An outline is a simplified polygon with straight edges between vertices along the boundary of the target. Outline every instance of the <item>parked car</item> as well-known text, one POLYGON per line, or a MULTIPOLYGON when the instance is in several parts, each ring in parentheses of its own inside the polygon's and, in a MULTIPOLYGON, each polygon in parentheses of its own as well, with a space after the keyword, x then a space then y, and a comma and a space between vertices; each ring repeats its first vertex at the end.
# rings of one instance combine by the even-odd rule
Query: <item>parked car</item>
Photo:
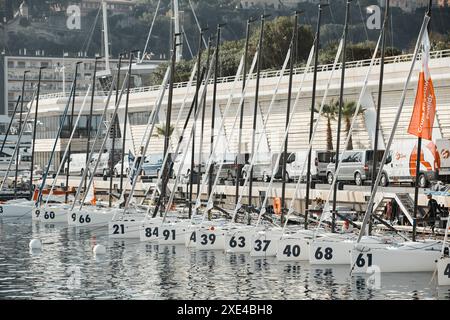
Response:
POLYGON ((316 151, 315 154, 315 158, 314 162, 316 169, 317 175, 316 173, 317 180, 321 181, 322 182, 326 182, 327 180, 327 169, 328 165, 332 160, 336 153, 333 151, 316 151))
MULTIPOLYGON (((272 155, 269 153, 258 153, 253 165, 253 179, 256 180, 266 181, 267 182, 270 178, 272 174, 272 155)), ((242 172, 242 178, 245 179, 250 172, 250 163, 244 165, 242 172)), ((250 156, 247 162, 251 161, 251 156, 250 156)))
POLYGON ((114 166, 113 171, 115 177, 120 177, 121 173, 122 166, 122 162, 124 163, 123 172, 124 172, 124 176, 128 176, 130 171, 130 165, 128 159, 128 155, 125 156, 125 161, 121 160, 114 166))
MULTIPOLYGON (((306 180, 307 168, 303 170, 303 166, 307 166, 307 159, 308 151, 299 151, 297 152, 287 153, 286 172, 286 179, 288 182, 297 180, 301 177, 302 180, 306 180)), ((279 163, 279 167, 275 176, 276 179, 282 179, 283 165, 283 157, 281 157, 279 163)), ((311 175, 313 180, 316 179, 317 171, 316 167, 313 165, 311 165, 311 175)), ((277 158, 276 154, 273 155, 272 165, 274 166, 277 158)), ((314 159, 312 156, 312 160, 314 159)))
MULTIPOLYGON (((164 154, 153 154, 145 157, 141 169, 140 175, 144 176, 148 178, 156 178, 162 169, 162 165, 164 160, 164 154)), ((133 166, 135 160, 133 155, 129 156, 127 155, 125 158, 124 172, 125 171, 127 175, 136 170, 138 168, 131 169, 133 166)), ((121 165, 120 161, 116 166, 118 175, 120 173, 121 165)), ((136 167, 138 166, 142 156, 138 156, 136 163, 136 167)), ((171 164, 171 158, 170 155, 167 164, 166 163, 168 169, 171 164)), ((172 174, 169 175, 172 176, 172 174)))
MULTIPOLYGON (((374 150, 349 150, 340 155, 340 161, 342 158, 342 162, 337 181, 350 181, 355 182, 355 184, 359 186, 363 185, 365 181, 372 178, 373 166, 373 160, 374 150)), ((328 164, 327 169, 327 181, 330 185, 333 180, 335 172, 335 162, 336 156, 334 156, 331 163, 328 164)), ((383 149, 378 152, 378 161, 381 161, 384 154, 383 149)))

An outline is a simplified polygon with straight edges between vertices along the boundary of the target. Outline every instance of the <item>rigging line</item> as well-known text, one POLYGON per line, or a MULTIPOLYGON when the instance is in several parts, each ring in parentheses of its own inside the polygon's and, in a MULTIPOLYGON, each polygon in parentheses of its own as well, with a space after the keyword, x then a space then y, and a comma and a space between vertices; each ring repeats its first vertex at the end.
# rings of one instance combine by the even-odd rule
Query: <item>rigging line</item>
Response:
POLYGON ((97 24, 97 23, 101 8, 101 5, 94 20, 94 22, 88 35, 84 41, 82 46, 81 47, 82 52, 84 50, 87 52, 89 48, 95 28, 97 24), (87 45, 86 43, 87 41, 87 45), (86 44, 86 48, 85 46, 86 44))
MULTIPOLYGON (((223 113, 223 117, 218 130, 217 139, 215 139, 212 149, 205 168, 205 174, 203 177, 200 192, 197 197, 194 209, 196 214, 198 209, 201 205, 201 195, 206 192, 206 185, 209 178, 210 169, 213 164, 213 159, 217 161, 217 149, 220 143, 220 138, 222 135, 226 137, 226 133, 225 118, 229 111, 231 107, 232 101, 234 97, 234 92, 241 72, 244 65, 244 55, 242 55, 241 59, 236 75, 234 79, 232 88, 230 90, 230 94, 228 98, 227 104, 223 113)), ((236 110, 235 117, 235 121, 239 111, 241 106, 244 102, 246 91, 248 88, 247 81, 244 90, 240 92, 240 99, 236 110)), ((250 70, 248 74, 252 73, 256 65, 257 59, 258 48, 256 52, 251 65, 250 70)), ((234 132, 235 122, 234 121, 231 131, 234 132)), ((227 139, 226 144, 228 147, 229 142, 227 139)), ((222 157, 226 156, 222 152, 222 157)), ((230 133, 230 137, 233 135, 230 133)))
POLYGON ((391 20, 390 22, 391 30, 390 34, 391 38, 391 46, 392 54, 390 55, 393 55, 394 43, 394 32, 393 15, 393 10, 391 10, 390 15, 390 20, 391 20))
MULTIPOLYGON (((112 114, 112 121, 109 122, 107 127, 105 136, 99 149, 100 151, 104 149, 104 146, 107 140, 112 127, 115 122, 115 118, 117 115, 118 111, 125 88, 126 84, 130 77, 130 73, 127 71, 124 78, 121 89, 118 99, 112 114)), ((101 154, 99 154, 96 162, 92 171, 94 173, 96 172, 99 164, 101 160, 101 154)), ((86 190, 89 190, 94 179, 94 175, 93 173, 86 187, 86 190)), ((81 202, 80 207, 80 211, 83 207, 87 196, 87 193, 85 193, 81 202)), ((106 102, 106 106, 109 106, 109 102, 112 94, 112 85, 110 90, 110 92, 106 102)), ((77 191, 78 195, 82 188, 83 179, 81 179, 77 191)), ((90 170, 85 170, 83 174, 85 179, 87 172, 90 170)), ((89 163, 92 161, 93 153, 92 151, 90 158, 89 163)), ((75 201, 71 208, 72 211, 75 205, 75 201)), ((94 149, 94 144, 93 147, 94 149)))
MULTIPOLYGON (((192 84, 197 71, 197 61, 196 61, 191 71, 191 76, 190 74, 189 82, 187 83, 185 95, 183 101, 179 110, 177 119, 175 124, 173 133, 170 135, 169 140, 173 150, 173 145, 179 140, 184 131, 180 133, 179 124, 181 120, 188 96, 192 87, 192 84), (176 134, 178 136, 176 139, 176 134)), ((154 201, 156 197, 156 190, 161 194, 161 190, 159 188, 160 183, 162 178, 163 170, 160 170, 157 176, 157 178, 150 202, 154 201)), ((169 156, 169 152, 165 153, 161 168, 165 168, 169 156)), ((145 193, 141 203, 142 205, 151 190, 151 186, 149 186, 145 193)), ((147 213, 151 212, 150 211, 150 207, 149 205, 147 213)), ((177 147, 175 149, 179 148, 177 143, 177 147)), ((177 153, 175 152, 175 158, 177 153)))
MULTIPOLYGON (((72 140, 77 129, 80 118, 81 118, 82 112, 85 106, 89 93, 91 89, 91 85, 89 85, 88 89, 85 96, 81 106, 76 120, 74 124, 73 125, 73 129, 70 136, 64 152, 63 156, 60 161, 60 164, 56 173, 56 175, 53 181, 50 191, 48 195, 44 206, 44 210, 46 210, 48 205, 49 200, 56 184, 56 182, 63 166, 65 166, 66 158, 69 152, 70 147, 72 142, 72 140)), ((67 159, 67 162, 70 162, 70 159, 67 159)))
POLYGON ((146 43, 144 49, 142 53, 142 57, 140 61, 142 64, 142 62, 144 59, 146 52, 150 39, 152 32, 156 19, 159 9, 161 1, 162 0, 159 0, 157 6, 156 11, 155 9, 155 14, 153 18, 152 22, 147 38, 146 43))
MULTIPOLYGON (((263 127, 256 143, 255 152, 252 153, 252 157, 251 159, 250 166, 247 170, 247 173, 251 171, 256 161, 257 156, 261 143, 264 139, 264 132, 266 128, 273 107, 275 103, 277 97, 280 84, 283 78, 284 72, 290 60, 293 43, 293 39, 292 39, 281 70, 278 79, 267 113, 266 122, 262 117, 262 113, 260 110, 263 124, 263 127)), ((203 221, 206 219, 206 214, 208 209, 212 209, 213 204, 214 200, 215 191, 223 165, 224 161, 224 157, 222 157, 219 168, 217 172, 214 184, 212 188, 212 191, 208 200, 207 209, 204 214, 203 221)), ((233 133, 239 114, 237 111, 231 135, 233 133)), ((244 184, 243 189, 245 189, 249 180, 249 175, 247 175, 244 184)), ((242 202, 242 192, 241 194, 238 203, 242 202)))
MULTIPOLYGON (((188 0, 189 2, 190 7, 192 11, 194 17, 199 30, 200 32, 202 28, 201 27, 196 14, 193 6, 191 0, 188 0)), ((203 34, 202 39, 205 46, 206 47, 207 47, 207 43, 204 36, 203 34)))
MULTIPOLYGON (((194 113, 194 117, 192 120, 192 125, 188 139, 186 145, 190 145, 195 133, 196 124, 199 115, 202 109, 206 107, 204 101, 205 103, 204 97, 205 98, 207 90, 207 85, 203 85, 202 92, 199 102, 199 107, 194 113)), ((162 223, 164 223, 166 219, 167 215, 170 210, 176 191, 178 185, 179 179, 176 179, 171 192, 164 214, 162 223)), ((211 59, 210 65, 203 68, 202 75, 208 67, 206 78, 204 83, 207 84, 211 76, 212 71, 214 68, 215 58, 215 54, 216 48, 211 59)), ((183 164, 185 161, 186 156, 188 152, 188 147, 184 150, 181 162, 183 164)), ((178 172, 179 174, 184 165, 180 165, 178 172)))
MULTIPOLYGON (((352 120, 350 128, 347 133, 347 136, 344 143, 344 147, 340 154, 343 155, 347 150, 349 141, 352 136, 352 133, 359 115, 358 115, 361 107, 362 101, 368 85, 369 77, 375 64, 376 60, 376 56, 381 40, 381 34, 380 34, 371 62, 366 74, 356 107, 352 120)), ((343 157, 340 157, 337 168, 333 176, 333 181, 329 190, 326 201, 324 205, 323 213, 320 220, 319 224, 316 229, 314 233, 314 238, 316 235, 316 233, 324 219, 325 216, 329 217, 330 212, 330 198, 333 193, 334 187, 337 182, 337 178, 339 175, 342 165, 343 161, 343 157)))
POLYGON ((187 46, 191 56, 191 60, 192 59, 194 58, 194 54, 193 53, 187 36, 183 25, 181 27, 183 35, 184 35, 184 38, 186 41, 187 46))
MULTIPOLYGON (((289 46, 289 49, 284 60, 283 66, 280 72, 276 86, 269 107, 267 111, 267 116, 266 121, 262 120, 263 122, 263 127, 256 143, 255 150, 252 154, 249 167, 248 166, 247 172, 251 172, 255 164, 259 148, 264 137, 264 132, 266 128, 269 117, 276 100, 281 81, 283 78, 284 72, 290 60, 292 48, 294 41, 293 37, 289 46)), ((241 193, 237 203, 231 221, 234 222, 237 212, 241 207, 241 203, 244 195, 241 193)), ((215 190, 217 180, 217 176, 208 203, 208 206, 211 207, 213 201, 213 194, 215 190)), ((246 173, 246 175, 242 189, 245 190, 250 179, 250 175, 246 173)), ((220 167, 221 170, 223 164, 223 160, 220 167)), ((238 112, 236 116, 240 115, 238 112)), ((262 111, 261 116, 262 118, 262 111)))
POLYGON ((30 107, 27 112, 25 119, 23 121, 24 125, 22 125, 21 129, 18 136, 17 141, 18 141, 11 156, 8 167, 2 182, 0 186, 0 192, 3 191, 4 184, 8 177, 9 172, 10 172, 13 161, 14 160, 16 159, 16 154, 20 152, 20 144, 24 131, 25 133, 26 127, 26 123, 29 115, 33 107, 34 102, 37 89, 36 89, 33 94, 31 102, 30 107))
POLYGON ((332 19, 333 24, 336 24, 336 22, 333 12, 332 6, 332 2, 329 2, 329 7, 330 15, 332 19))
POLYGON ((360 232, 358 236, 358 243, 359 243, 365 231, 369 218, 372 213, 372 208, 374 199, 378 189, 378 186, 380 182, 383 169, 386 162, 387 156, 390 150, 398 123, 400 119, 401 112, 404 106, 406 95, 406 90, 409 85, 416 61, 419 55, 419 53, 423 36, 426 32, 426 28, 430 19, 430 17, 426 14, 423 21, 415 47, 413 57, 407 78, 404 85, 402 96, 400 100, 398 108, 390 134, 389 139, 384 151, 383 157, 380 163, 380 169, 377 175, 377 177, 371 193, 367 208, 364 217, 360 232))
MULTIPOLYGON (((369 42, 369 38, 368 29, 364 19, 362 10, 360 2, 360 0, 358 0, 357 3, 358 4, 361 18, 361 21, 364 27, 365 32, 367 41, 369 42)), ((371 52, 371 56, 373 53, 370 47, 369 48, 371 52)))
MULTIPOLYGON (((343 47, 343 37, 342 37, 337 51, 335 57, 334 64, 328 79, 325 91, 324 92, 318 114, 319 114, 319 117, 315 123, 314 126, 311 138, 308 145, 308 153, 310 153, 312 149, 313 143, 320 123, 321 115, 327 99, 331 82, 333 78, 334 72, 338 68, 339 62, 343 47)), ((294 211, 294 202, 298 193, 300 189, 300 183, 301 179, 300 178, 296 185, 296 187, 288 209, 288 212, 283 230, 286 226, 290 216, 294 211)), ((307 164, 307 156, 305 159, 300 177, 302 177, 304 173, 304 169, 307 164)), ((279 162, 279 159, 276 160, 279 162)))
MULTIPOLYGON (((142 139, 139 149, 142 150, 141 157, 139 163, 135 172, 135 176, 131 175, 133 178, 131 189, 128 194, 128 198, 125 200, 124 213, 126 213, 132 197, 133 196, 138 179, 138 173, 141 171, 152 135, 153 135, 153 131, 156 124, 156 118, 158 114, 163 100, 165 95, 165 91, 167 87, 169 80, 171 70, 171 66, 169 66, 166 71, 162 84, 160 86, 159 96, 157 100, 155 100, 151 115, 150 115, 145 133, 142 139), (144 142, 145 135, 147 137, 144 142)), ((131 179, 127 179, 127 182, 124 189, 120 199, 125 199, 126 190, 131 179)), ((132 166, 133 170, 135 168, 139 157, 136 155, 132 166)), ((169 153, 169 149, 168 147, 167 153, 169 153)), ((134 172, 131 169, 130 172, 134 172)))

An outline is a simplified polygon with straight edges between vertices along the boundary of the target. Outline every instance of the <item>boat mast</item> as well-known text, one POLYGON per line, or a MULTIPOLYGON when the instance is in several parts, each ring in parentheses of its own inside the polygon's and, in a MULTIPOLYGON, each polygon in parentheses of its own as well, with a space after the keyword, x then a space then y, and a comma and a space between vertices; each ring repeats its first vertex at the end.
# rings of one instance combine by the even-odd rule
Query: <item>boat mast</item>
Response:
MULTIPOLYGON (((255 141, 257 118, 259 92, 260 76, 262 64, 263 54, 263 47, 264 29, 264 25, 265 19, 271 15, 261 15, 261 23, 258 48, 259 46, 258 52, 256 78, 256 86, 254 106, 253 115, 252 149, 251 153, 253 158, 255 152, 255 141)), ((253 175, 253 168, 251 168, 249 178, 250 179, 249 184, 249 193, 248 198, 249 206, 252 207, 252 197, 253 175)))
MULTIPOLYGON (((337 131, 336 146, 335 169, 335 174, 338 169, 339 160, 340 144, 340 139, 342 116, 342 112, 344 101, 343 102, 344 94, 345 73, 346 69, 346 49, 347 43, 348 29, 350 12, 350 5, 353 0, 347 0, 346 7, 346 14, 345 21, 343 42, 342 59, 342 64, 341 81, 340 88, 339 105, 338 120, 337 131)), ((333 194, 332 219, 332 233, 336 232, 335 231, 336 217, 336 203, 337 199, 338 183, 334 183, 333 194)))
MULTIPOLYGON (((238 205, 239 195, 239 188, 241 183, 242 169, 244 165, 245 161, 245 157, 242 157, 241 152, 242 152, 241 147, 242 141, 243 119, 244 113, 245 97, 243 96, 241 105, 240 116, 239 128, 238 143, 238 155, 236 159, 236 181, 235 200, 235 204, 238 205)), ((250 26, 252 22, 257 20, 253 18, 247 19, 246 37, 244 53, 244 63, 242 79, 242 92, 244 92, 246 83, 246 76, 247 68, 248 52, 250 32, 250 26)))
MULTIPOLYGON (((219 56, 221 33, 221 27, 226 25, 224 24, 218 24, 217 27, 216 41, 215 62, 214 74, 213 91, 212 109, 211 120, 211 126, 210 149, 210 157, 213 157, 214 143, 215 119, 216 115, 217 89, 217 82, 219 71, 219 56)), ((214 166, 211 165, 209 169, 208 178, 208 199, 211 194, 212 190, 213 178, 214 166)))
MULTIPOLYGON (((413 223, 413 232, 412 241, 416 241, 417 225, 418 200, 419 195, 420 173, 421 158, 422 142, 422 138, 418 136, 417 143, 417 151, 416 170, 415 185, 414 196, 414 200, 413 223)), ((427 15, 430 19, 430 20, 427 26, 427 32, 429 33, 430 29, 430 25, 432 10, 432 0, 429 0, 427 11, 427 15)))
MULTIPOLYGON (((292 92, 293 76, 293 71, 295 63, 296 57, 296 52, 298 40, 298 19, 301 11, 295 11, 294 19, 293 32, 291 44, 290 58, 289 77, 286 117, 285 130, 288 126, 290 117, 291 101, 292 92)), ((286 180, 286 168, 288 145, 288 136, 285 141, 284 150, 283 164, 282 173, 282 183, 281 206, 282 209, 281 214, 281 223, 283 223, 284 219, 285 196, 286 180)))
POLYGON ((35 115, 34 122, 33 130, 32 145, 31 160, 30 181, 29 187, 30 189, 30 200, 32 200, 34 188, 33 187, 33 179, 34 163, 35 149, 36 133, 37 127, 38 109, 40 92, 40 88, 42 75, 42 70, 47 68, 45 67, 40 67, 39 71, 38 82, 36 101, 35 115))
MULTIPOLYGON (((93 109, 95 90, 96 76, 98 60, 102 59, 102 57, 95 57, 94 68, 92 85, 92 89, 90 107, 89 116, 87 120, 87 125, 88 129, 87 134, 86 158, 85 170, 89 170, 89 156, 90 144, 91 132, 93 113, 93 109)), ((86 188, 87 184, 87 179, 85 179, 84 184, 84 188, 85 192, 87 192, 86 188)))
MULTIPOLYGON (((109 163, 110 167, 109 171, 110 171, 109 197, 109 207, 113 206, 112 205, 112 200, 113 192, 112 194, 113 180, 114 161, 115 147, 115 141, 117 128, 116 127, 117 119, 117 115, 112 116, 112 126, 111 124, 112 132, 112 136, 110 161, 109 163)), ((115 105, 117 105, 118 101, 119 94, 120 76, 122 58, 125 53, 120 53, 119 55, 119 59, 117 73, 115 96, 115 105)), ((122 163, 125 159, 121 159, 122 163)), ((106 134, 110 134, 110 131, 109 133, 106 134)))
MULTIPOLYGON (((175 74, 176 59, 177 37, 179 34, 175 33, 173 37, 170 75, 169 86, 168 98, 166 114, 166 125, 164 139, 164 153, 165 155, 169 152, 170 134, 171 119, 173 96, 173 90, 175 74)), ((168 182, 170 171, 166 170, 166 168, 163 168, 163 175, 161 193, 154 211, 153 217, 156 217, 158 211, 160 206, 163 205, 164 207, 164 202, 166 194, 166 190, 168 182)), ((166 163, 165 167, 168 165, 166 163)), ((153 191, 156 192, 156 190, 153 191)))
MULTIPOLYGON (((200 183, 202 176, 202 161, 203 145, 204 125, 205 119, 206 103, 206 92, 204 96, 203 102, 202 102, 205 106, 202 110, 201 125, 200 137, 199 152, 198 174, 197 192, 196 193, 198 198, 200 195, 200 183)), ((206 65, 208 66, 209 64, 211 52, 212 36, 210 36, 208 40, 207 55, 207 60, 206 65)), ((207 83, 205 83, 205 92, 207 89, 207 83)))
MULTIPOLYGON (((328 4, 319 4, 318 9, 318 18, 316 30, 316 35, 314 53, 315 51, 314 62, 314 68, 313 83, 310 116, 309 141, 311 142, 313 135, 313 130, 315 103, 316 95, 317 77, 319 57, 320 43, 320 29, 321 25, 322 13, 324 7, 328 6, 328 4)), ((309 199, 310 195, 311 169, 311 160, 312 150, 309 150, 308 156, 306 182, 305 210, 305 229, 308 229, 309 215, 309 199)))
MULTIPOLYGON (((26 78, 26 74, 30 72, 29 70, 25 70, 23 74, 22 89, 19 119, 19 127, 18 132, 20 133, 21 132, 22 124, 23 102, 24 104, 24 94, 26 78)), ((19 152, 17 152, 16 155, 15 171, 14 190, 14 198, 17 198, 17 184, 18 174, 19 152)), ((19 145, 19 148, 20 146, 20 141, 16 141, 19 145)), ((20 151, 20 147, 19 149, 19 151, 20 151)))
MULTIPOLYGON (((121 163, 120 180, 120 184, 119 193, 122 194, 123 190, 124 163, 124 160, 123 162, 125 152, 127 132, 128 112, 129 100, 129 96, 131 83, 131 79, 132 65, 134 53, 135 53, 139 50, 134 50, 129 52, 129 60, 127 90, 125 106, 124 119, 124 123, 122 135, 122 146, 121 159, 122 159, 121 163)), ((112 160, 114 163, 114 155, 112 155, 112 160)), ((140 173, 136 173, 137 176, 140 173)), ((100 156, 99 154, 99 158, 100 160, 100 156)))
MULTIPOLYGON (((191 154, 190 177, 189 201, 189 219, 192 215, 192 203, 194 175, 194 171, 195 149, 195 128, 196 124, 194 121, 193 126, 193 139, 191 145, 191 154)), ((197 58, 197 88, 201 87, 201 79, 200 75, 201 69, 201 65, 202 43, 203 33, 208 29, 206 28, 200 30, 199 39, 198 53, 197 58)), ((197 113, 199 99, 196 99, 194 109, 194 113, 197 113)), ((200 171, 197 175, 197 180, 199 180, 200 171)), ((207 84, 205 81, 205 91, 207 84)), ((201 158, 200 161, 201 163, 201 158)))
POLYGON ((10 131, 12 124, 14 120, 15 114, 16 116, 17 109, 21 100, 21 95, 19 95, 12 115, 7 129, 5 133, 5 136, 3 140, 2 145, 0 149, 0 153, 3 152, 3 149, 10 131))
POLYGON ((179 37, 179 41, 177 44, 180 48, 177 52, 176 59, 176 63, 180 62, 182 58, 182 34, 180 30, 180 22, 179 7, 178 0, 174 0, 173 2, 174 8, 174 31, 179 37))
POLYGON ((110 71, 109 52, 109 47, 108 30, 107 11, 107 6, 106 1, 102 1, 102 8, 103 22, 104 30, 103 28, 104 36, 104 47, 105 65, 105 69, 106 71, 110 71))
MULTIPOLYGON (((72 132, 73 120, 74 114, 74 110, 76 94, 76 84, 78 72, 78 66, 83 62, 79 61, 75 63, 75 69, 74 86, 72 100, 71 115, 69 119, 69 132, 72 132)), ((69 178, 70 174, 71 150, 71 143, 69 140, 68 154, 66 159, 67 167, 66 178, 65 191, 65 203, 69 203, 68 202, 69 178)))
MULTIPOLYGON (((382 101, 382 95, 384 75, 384 70, 386 42, 386 34, 388 29, 389 21, 389 0, 385 0, 385 12, 382 30, 381 43, 380 75, 379 79, 378 98, 376 114, 375 133, 373 151, 374 152, 373 157, 372 178, 372 182, 371 191, 373 190, 376 179, 377 173, 376 175, 378 164, 378 156, 379 132, 381 111, 382 101)), ((368 234, 371 235, 372 227, 372 219, 369 219, 369 225, 368 234)))

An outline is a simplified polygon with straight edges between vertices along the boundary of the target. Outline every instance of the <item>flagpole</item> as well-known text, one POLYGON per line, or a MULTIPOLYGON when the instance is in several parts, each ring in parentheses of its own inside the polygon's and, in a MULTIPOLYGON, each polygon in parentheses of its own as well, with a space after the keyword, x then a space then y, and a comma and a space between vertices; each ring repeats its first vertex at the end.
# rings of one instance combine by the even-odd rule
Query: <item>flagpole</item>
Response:
MULTIPOLYGON (((420 172, 421 156, 422 142, 422 138, 418 136, 417 143, 417 151, 416 168, 415 175, 416 173, 415 181, 414 200, 413 223, 413 230, 412 241, 416 241, 417 225, 418 200, 419 194, 420 172)), ((432 0, 429 0, 428 8, 427 11, 427 15, 431 18, 432 0)), ((430 23, 428 23, 428 33, 430 28, 430 23)))

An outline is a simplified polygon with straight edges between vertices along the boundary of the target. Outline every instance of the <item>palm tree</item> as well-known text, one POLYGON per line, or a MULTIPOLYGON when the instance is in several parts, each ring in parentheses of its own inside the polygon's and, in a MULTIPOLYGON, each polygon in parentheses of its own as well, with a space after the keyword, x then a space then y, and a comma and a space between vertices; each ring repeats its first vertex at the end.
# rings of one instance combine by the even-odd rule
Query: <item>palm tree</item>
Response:
MULTIPOLYGON (((163 123, 157 126, 156 127, 156 136, 161 137, 165 137, 166 135, 166 125, 167 124, 163 123)), ((174 130, 174 126, 172 125, 170 125, 169 134, 169 136, 171 136, 174 130)))
MULTIPOLYGON (((333 150, 332 130, 331 125, 331 121, 336 119, 335 118, 335 114, 336 115, 338 111, 339 103, 334 101, 335 100, 331 100, 330 104, 324 104, 321 116, 325 117, 327 120, 327 151, 329 151, 333 150)), ((317 114, 320 110, 314 109, 314 110, 317 114)))
MULTIPOLYGON (((351 122, 356 110, 357 104, 355 101, 349 101, 351 102, 346 101, 343 105, 342 111, 342 115, 344 118, 346 126, 346 131, 348 135, 351 126, 351 122)), ((350 136, 347 150, 353 150, 353 148, 352 137, 350 136)), ((360 108, 358 112, 358 115, 362 115, 365 111, 365 109, 361 108, 360 108)))

